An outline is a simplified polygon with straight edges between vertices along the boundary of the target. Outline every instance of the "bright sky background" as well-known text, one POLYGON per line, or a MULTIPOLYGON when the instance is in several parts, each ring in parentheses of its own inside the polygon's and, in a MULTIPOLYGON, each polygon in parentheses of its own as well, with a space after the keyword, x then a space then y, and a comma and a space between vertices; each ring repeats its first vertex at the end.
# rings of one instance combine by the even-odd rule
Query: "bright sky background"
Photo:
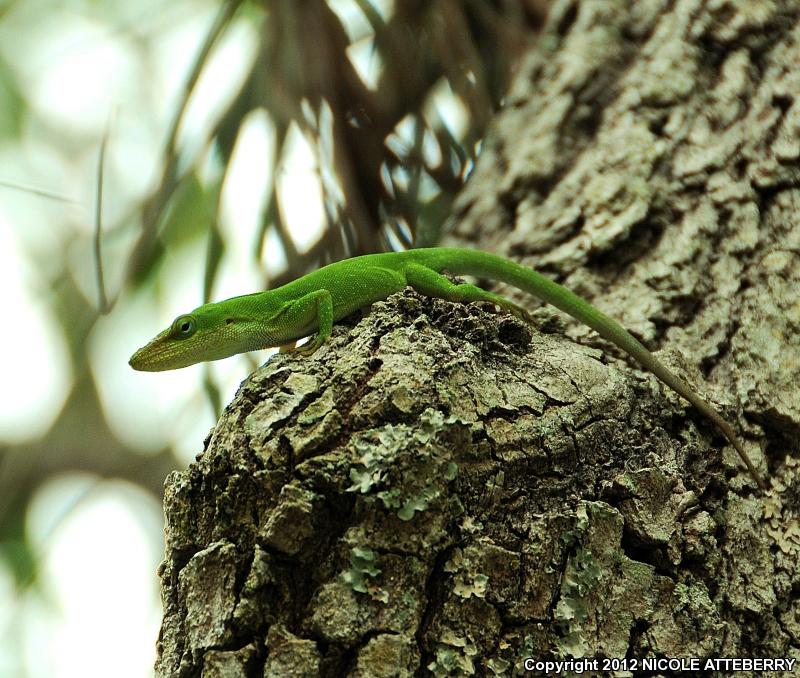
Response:
MULTIPOLYGON (((37 187, 75 200, 67 205, 0 186, 0 283, 4 292, 4 314, 26 328, 25 333, 0 333, 4 389, 0 389, 0 445, 18 443, 44 433, 57 416, 73 379, 57 321, 50 315, 30 252, 68 258, 90 301, 97 304, 91 251, 75 247, 75 231, 91 233, 97 151, 108 120, 112 121, 105 182, 105 223, 114 223, 152 189, 159 176, 164 139, 189 66, 217 10, 216 1, 56 2, 19 2, 0 20, 0 51, 26 89, 36 122, 24 130, 17 145, 0 144, 0 181, 37 187)), ((18 595, 8 574, 0 568, 0 676, 41 678, 135 678, 151 676, 161 612, 156 571, 163 554, 161 507, 148 495, 125 482, 103 482, 82 473, 59 477, 41 488, 26 519, 32 543, 40 550, 42 590, 18 595)), ((90 338, 90 356, 108 421, 121 441, 144 454, 171 442, 188 465, 215 421, 200 386, 203 367, 156 374, 133 372, 126 363, 131 353, 180 313, 200 304, 204 251, 199 247, 176 252, 166 264, 168 296, 159 307, 144 293, 121 298, 110 315, 101 319, 90 338)), ((248 253, 263 207, 274 134, 266 114, 253 114, 244 128, 223 192, 221 230, 237 234, 223 263, 214 297, 220 298, 258 289, 262 281, 248 253)), ((186 162, 203 161, 202 139, 215 115, 235 93, 254 56, 257 36, 251 23, 239 19, 218 46, 194 96, 178 141, 186 162)), ((323 225, 314 153, 297 133, 278 183, 293 211, 286 215, 301 248, 310 244, 323 225)), ((247 361, 236 357, 212 368, 225 386, 225 403, 250 371, 247 361)), ((109 242, 104 251, 108 285, 113 296, 131 242, 109 242)), ((269 264, 280 265, 280 255, 269 254, 269 264)))

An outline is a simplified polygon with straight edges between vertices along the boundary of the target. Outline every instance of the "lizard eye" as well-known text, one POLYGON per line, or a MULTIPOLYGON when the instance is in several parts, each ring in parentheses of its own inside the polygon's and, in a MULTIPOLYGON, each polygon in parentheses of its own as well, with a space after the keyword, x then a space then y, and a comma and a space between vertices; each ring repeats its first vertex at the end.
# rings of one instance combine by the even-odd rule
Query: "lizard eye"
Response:
POLYGON ((187 338, 194 334, 196 328, 195 319, 191 316, 187 315, 178 317, 173 323, 172 329, 173 335, 178 338, 187 338))

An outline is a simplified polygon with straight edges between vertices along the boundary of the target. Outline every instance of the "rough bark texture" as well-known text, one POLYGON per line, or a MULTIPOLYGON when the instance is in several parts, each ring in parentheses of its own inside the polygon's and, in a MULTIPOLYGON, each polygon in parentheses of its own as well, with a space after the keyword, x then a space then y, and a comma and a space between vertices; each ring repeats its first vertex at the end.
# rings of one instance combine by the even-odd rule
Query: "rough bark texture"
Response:
MULTIPOLYGON (((772 492, 760 497, 712 427, 654 379, 563 337, 563 323, 546 310, 538 329, 479 305, 458 306, 405 291, 376 306, 371 316, 337 326, 332 341, 310 358, 279 354, 244 383, 193 466, 166 482, 167 548, 162 573, 165 612, 157 668, 160 676, 310 676, 519 675, 524 657, 800 657, 800 487, 798 455, 800 444, 800 303, 800 2, 588 0, 556 3, 542 44, 523 65, 460 202, 456 238, 515 256, 563 281, 621 320, 721 409, 742 433, 750 455, 770 474, 772 492)), ((594 343, 591 333, 569 323, 569 334, 594 343)))

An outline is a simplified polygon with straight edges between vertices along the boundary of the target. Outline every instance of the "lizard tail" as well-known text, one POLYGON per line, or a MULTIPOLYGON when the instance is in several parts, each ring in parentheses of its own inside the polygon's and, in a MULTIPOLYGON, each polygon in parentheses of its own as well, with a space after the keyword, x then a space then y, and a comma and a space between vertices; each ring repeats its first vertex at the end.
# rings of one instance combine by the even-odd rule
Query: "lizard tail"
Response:
POLYGON ((413 250, 417 253, 424 253, 424 264, 439 272, 448 271, 456 275, 467 275, 487 278, 509 284, 532 295, 564 312, 595 330, 600 336, 614 344, 631 356, 673 390, 693 405, 716 425, 734 447, 759 488, 765 490, 766 486, 728 422, 720 416, 714 408, 685 382, 663 365, 648 349, 617 322, 565 287, 531 269, 501 256, 481 251, 456 248, 432 248, 428 250, 413 250))

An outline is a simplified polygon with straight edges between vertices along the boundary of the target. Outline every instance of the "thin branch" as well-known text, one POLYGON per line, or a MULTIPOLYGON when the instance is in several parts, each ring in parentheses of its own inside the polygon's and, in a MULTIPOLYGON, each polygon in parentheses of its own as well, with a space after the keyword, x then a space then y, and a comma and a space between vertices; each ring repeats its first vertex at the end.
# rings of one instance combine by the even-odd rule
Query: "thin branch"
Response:
POLYGON ((96 182, 97 187, 95 204, 94 227, 94 246, 95 268, 99 299, 99 314, 106 315, 111 309, 106 293, 102 257, 102 214, 105 160, 110 128, 110 121, 107 125, 101 141, 98 158, 96 182))
POLYGON ((73 199, 47 190, 21 184, 0 180, 0 186, 3 187, 28 193, 44 198, 71 205, 83 206, 81 203, 73 199))

